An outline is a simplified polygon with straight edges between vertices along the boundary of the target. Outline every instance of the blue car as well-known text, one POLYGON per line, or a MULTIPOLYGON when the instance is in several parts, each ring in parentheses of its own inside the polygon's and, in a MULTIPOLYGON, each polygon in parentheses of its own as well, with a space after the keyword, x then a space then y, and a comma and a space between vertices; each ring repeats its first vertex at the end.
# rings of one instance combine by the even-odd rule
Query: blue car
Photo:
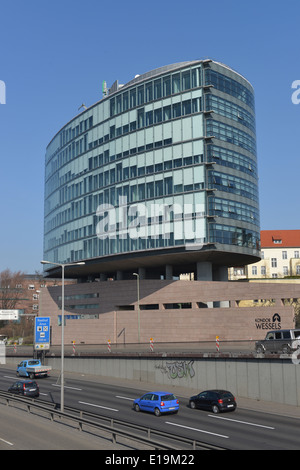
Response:
POLYGON ((147 393, 134 401, 133 407, 135 411, 146 411, 154 413, 156 416, 160 416, 162 412, 163 413, 177 413, 179 409, 179 400, 171 393, 163 391, 159 391, 155 392, 151 392, 147 393))

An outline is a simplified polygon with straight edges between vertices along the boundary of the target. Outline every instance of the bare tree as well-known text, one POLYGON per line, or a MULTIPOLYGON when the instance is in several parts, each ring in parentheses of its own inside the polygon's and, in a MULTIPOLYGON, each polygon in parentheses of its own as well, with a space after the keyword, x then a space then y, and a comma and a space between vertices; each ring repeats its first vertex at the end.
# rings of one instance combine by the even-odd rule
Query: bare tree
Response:
MULTIPOLYGON (((22 284, 24 280, 24 273, 20 272, 11 272, 8 268, 0 273, 0 309, 14 309, 18 302, 22 298, 23 292, 22 284)), ((3 322, 0 321, 0 326, 3 326, 3 322)))
POLYGON ((298 328, 300 327, 300 298, 291 298, 289 299, 283 299, 283 304, 293 306, 294 310, 294 314, 295 314, 294 318, 295 322, 295 327, 298 328))

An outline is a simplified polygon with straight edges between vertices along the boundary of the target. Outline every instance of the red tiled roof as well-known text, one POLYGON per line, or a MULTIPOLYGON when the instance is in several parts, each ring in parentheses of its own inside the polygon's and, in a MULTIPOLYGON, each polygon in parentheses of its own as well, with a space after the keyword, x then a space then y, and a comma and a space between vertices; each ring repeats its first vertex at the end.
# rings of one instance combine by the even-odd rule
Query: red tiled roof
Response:
POLYGON ((300 247, 300 230, 261 230, 261 248, 268 248, 273 247, 271 248, 290 247, 300 247))

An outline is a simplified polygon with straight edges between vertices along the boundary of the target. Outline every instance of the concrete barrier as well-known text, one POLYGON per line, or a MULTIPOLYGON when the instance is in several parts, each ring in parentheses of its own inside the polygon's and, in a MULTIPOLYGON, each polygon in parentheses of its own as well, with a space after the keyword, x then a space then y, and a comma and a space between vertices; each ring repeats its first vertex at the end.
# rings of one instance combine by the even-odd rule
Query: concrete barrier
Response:
MULTIPOLYGON (((143 356, 133 357, 114 355, 107 357, 65 357, 65 371, 152 383, 154 388, 166 388, 174 386, 180 386, 189 389, 193 392, 199 390, 220 388, 228 389, 237 396, 289 405, 300 406, 300 365, 294 364, 291 359, 255 359, 224 357, 211 357, 205 358, 181 356, 155 357, 143 356)), ((60 357, 47 357, 46 362, 54 369, 60 370, 60 357)), ((18 363, 18 358, 7 358, 7 363, 18 363)))
MULTIPOLYGON (((65 358, 65 370, 75 372, 147 382, 166 387, 173 386, 182 386, 192 390, 199 390, 217 388, 230 389, 236 396, 279 403, 300 406, 300 367, 287 360, 277 359, 268 360, 264 359, 202 358, 185 357, 151 358, 140 357, 136 358, 121 357, 93 358, 65 358)), ((60 369, 60 358, 50 358, 49 363, 55 369, 60 369)))

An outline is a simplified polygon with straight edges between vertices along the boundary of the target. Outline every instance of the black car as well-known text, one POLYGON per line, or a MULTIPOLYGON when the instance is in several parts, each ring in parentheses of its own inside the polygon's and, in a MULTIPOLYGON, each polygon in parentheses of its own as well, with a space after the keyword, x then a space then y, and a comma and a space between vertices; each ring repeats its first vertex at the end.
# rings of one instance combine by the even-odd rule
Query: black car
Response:
POLYGON ((36 398, 39 397, 39 388, 38 384, 34 381, 30 380, 20 380, 16 382, 10 387, 9 387, 8 391, 15 394, 24 396, 36 398))
POLYGON ((233 411, 236 409, 237 405, 235 398, 231 392, 224 390, 209 390, 201 392, 197 395, 190 397, 189 402, 189 406, 193 409, 198 408, 211 411, 218 413, 222 411, 233 411))

